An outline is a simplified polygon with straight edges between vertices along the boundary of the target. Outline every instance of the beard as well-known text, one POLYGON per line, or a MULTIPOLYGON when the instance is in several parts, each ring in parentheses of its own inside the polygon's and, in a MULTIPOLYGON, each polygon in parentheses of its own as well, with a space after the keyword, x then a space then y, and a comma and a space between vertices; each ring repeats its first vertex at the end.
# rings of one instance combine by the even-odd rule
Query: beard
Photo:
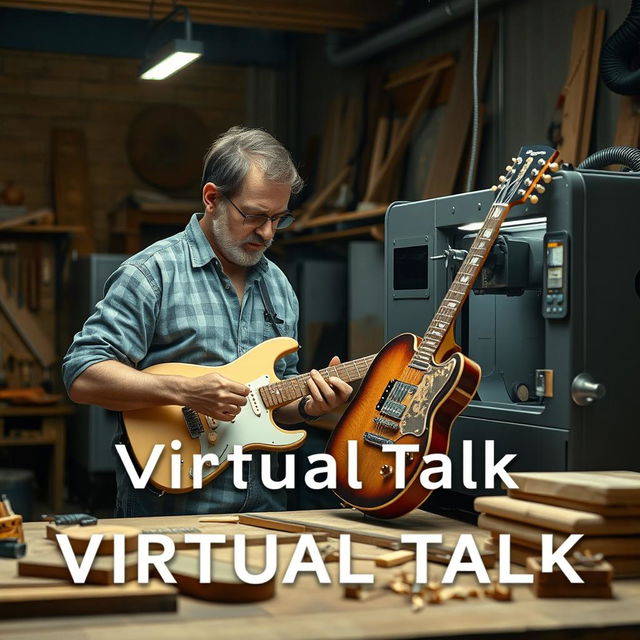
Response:
POLYGON ((273 240, 264 241, 259 235, 254 232, 241 241, 235 240, 232 236, 229 226, 228 217, 228 212, 224 211, 217 215, 212 219, 211 226, 217 247, 228 261, 233 263, 239 266, 248 267, 256 265, 262 257, 266 249, 271 246, 273 240), (248 251, 243 248, 244 243, 253 243, 262 245, 264 249, 252 251, 248 251))

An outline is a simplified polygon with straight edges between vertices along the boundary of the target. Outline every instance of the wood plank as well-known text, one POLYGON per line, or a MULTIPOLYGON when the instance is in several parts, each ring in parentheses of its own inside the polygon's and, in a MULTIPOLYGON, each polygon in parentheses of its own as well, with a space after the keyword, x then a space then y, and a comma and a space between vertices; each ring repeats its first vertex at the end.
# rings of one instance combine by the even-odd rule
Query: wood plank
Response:
POLYGON ((156 580, 151 580, 146 586, 133 582, 123 585, 99 586, 87 585, 10 587, 2 589, 0 600, 0 619, 80 615, 99 615, 120 613, 171 612, 177 609, 177 589, 156 580))
POLYGON ((562 119, 562 140, 558 146, 559 156, 562 161, 577 165, 583 158, 579 157, 578 151, 583 145, 582 137, 589 72, 591 63, 592 47, 595 19, 595 4, 581 8, 576 14, 572 35, 571 51, 568 74, 564 89, 564 101, 562 119))
POLYGON ((577 156, 581 163, 589 154, 592 129, 600 67, 599 63, 604 34, 606 15, 606 10, 602 9, 597 11, 594 25, 593 40, 591 55, 591 62, 588 76, 586 98, 583 123, 581 135, 581 142, 577 156))
POLYGON ((455 57, 451 52, 430 57, 404 68, 389 73, 384 89, 388 91, 423 78, 437 71, 443 70, 455 66, 455 57))
POLYGON ((436 89, 440 76, 440 71, 435 71, 426 78, 422 89, 411 111, 399 132, 395 143, 391 145, 382 165, 373 178, 372 185, 365 195, 365 201, 374 202, 381 196, 380 192, 386 180, 390 180, 393 172, 407 148, 415 128, 419 120, 430 101, 436 89))
MULTIPOLYGON (((466 41, 456 68, 456 73, 438 138, 434 155, 437 160, 431 164, 423 192, 423 198, 433 198, 451 194, 462 163, 464 150, 472 117, 472 88, 471 79, 473 44, 471 36, 466 41)), ((484 22, 480 24, 479 37, 478 83, 480 99, 482 99, 489 71, 495 32, 495 22, 484 22)))
POLYGON ((619 100, 619 106, 616 129, 613 142, 614 146, 624 146, 637 147, 640 141, 640 97, 636 96, 621 96, 619 100))
POLYGON ((74 246, 80 255, 86 255, 95 251, 95 240, 90 197, 91 190, 88 171, 88 162, 84 132, 79 129, 54 129, 52 133, 52 164, 55 206, 57 222, 61 224, 76 225, 83 225, 87 232, 74 238, 74 246))
POLYGON ((370 159, 369 168, 369 176, 365 195, 363 199, 365 202, 369 201, 369 196, 372 192, 375 186, 375 180, 380 171, 386 151, 389 128, 389 117, 378 118, 374 136, 373 149, 370 159))
POLYGON ((14 227, 18 227, 32 223, 32 222, 43 223, 50 225, 54 219, 54 213, 49 209, 42 209, 30 213, 6 220, 0 221, 0 229, 2 230, 14 227))

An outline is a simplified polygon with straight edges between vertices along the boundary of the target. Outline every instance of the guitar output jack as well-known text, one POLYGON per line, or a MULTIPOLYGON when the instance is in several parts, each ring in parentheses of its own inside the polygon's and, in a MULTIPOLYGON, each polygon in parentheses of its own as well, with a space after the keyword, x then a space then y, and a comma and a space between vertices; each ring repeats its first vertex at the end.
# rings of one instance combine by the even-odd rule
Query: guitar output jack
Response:
POLYGON ((392 475, 393 471, 393 467, 391 465, 385 464, 381 466, 380 471, 380 475, 381 475, 385 478, 386 478, 392 475))

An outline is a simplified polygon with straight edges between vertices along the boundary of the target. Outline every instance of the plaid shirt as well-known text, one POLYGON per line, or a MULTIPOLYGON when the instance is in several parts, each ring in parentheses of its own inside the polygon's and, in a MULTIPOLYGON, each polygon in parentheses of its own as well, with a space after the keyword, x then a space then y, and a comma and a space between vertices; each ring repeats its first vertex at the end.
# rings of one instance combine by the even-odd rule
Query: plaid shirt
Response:
MULTIPOLYGON (((274 328, 264 317, 264 306, 257 283, 261 277, 266 285, 277 316, 285 322, 280 325, 283 334, 297 339, 298 302, 292 287, 280 269, 265 257, 249 271, 242 304, 199 224, 200 214, 194 214, 184 231, 154 244, 125 261, 106 282, 104 298, 76 336, 63 361, 63 380, 68 390, 75 379, 86 369, 97 362, 115 360, 141 370, 157 363, 176 362, 213 366, 226 365, 265 340, 277 336, 274 328)), ((283 492, 266 490, 259 479, 258 452, 254 452, 254 462, 244 465, 248 490, 238 490, 233 486, 231 468, 202 489, 185 494, 157 496, 150 490, 134 490, 118 456, 116 467, 118 486, 116 516, 126 516, 284 509, 283 492)), ((298 355, 294 353, 278 361, 274 370, 280 379, 297 374, 298 355)), ((278 468, 275 454, 272 458, 272 469, 278 468)), ((121 432, 114 442, 121 441, 121 432)))

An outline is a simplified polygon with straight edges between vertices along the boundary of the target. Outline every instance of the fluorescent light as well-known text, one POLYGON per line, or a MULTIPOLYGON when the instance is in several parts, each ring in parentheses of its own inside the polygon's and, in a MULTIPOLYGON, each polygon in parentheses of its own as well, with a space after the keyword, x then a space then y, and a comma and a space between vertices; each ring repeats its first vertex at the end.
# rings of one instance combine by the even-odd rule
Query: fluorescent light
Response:
MULTIPOLYGON (((502 223, 501 228, 518 226, 527 227, 544 223, 546 223, 547 219, 546 217, 541 217, 537 218, 534 218, 519 220, 506 221, 502 223)), ((458 227, 458 230, 463 231, 476 231, 482 228, 484 222, 479 222, 475 223, 471 223, 458 227)))
POLYGON ((168 42, 153 59, 144 61, 140 71, 140 78, 147 80, 160 80, 164 79, 193 62, 203 55, 203 46, 201 42, 190 40, 178 39, 168 42))

